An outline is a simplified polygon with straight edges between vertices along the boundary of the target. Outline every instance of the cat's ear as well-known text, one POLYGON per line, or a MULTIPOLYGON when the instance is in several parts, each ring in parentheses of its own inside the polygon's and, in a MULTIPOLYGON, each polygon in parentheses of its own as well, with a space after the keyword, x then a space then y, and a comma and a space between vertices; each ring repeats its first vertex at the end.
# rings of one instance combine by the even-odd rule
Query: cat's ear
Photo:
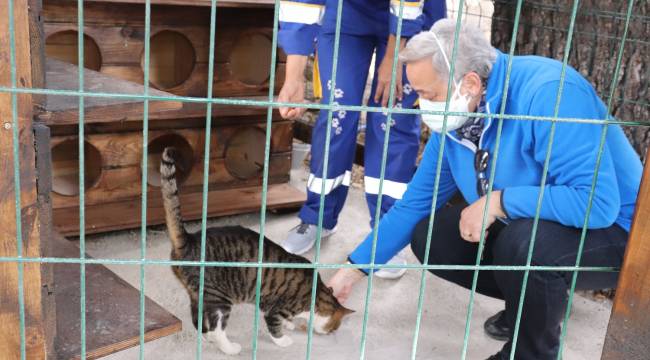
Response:
POLYGON ((347 315, 349 315, 355 312, 356 311, 347 308, 343 306, 341 306, 341 311, 342 311, 344 316, 347 315))

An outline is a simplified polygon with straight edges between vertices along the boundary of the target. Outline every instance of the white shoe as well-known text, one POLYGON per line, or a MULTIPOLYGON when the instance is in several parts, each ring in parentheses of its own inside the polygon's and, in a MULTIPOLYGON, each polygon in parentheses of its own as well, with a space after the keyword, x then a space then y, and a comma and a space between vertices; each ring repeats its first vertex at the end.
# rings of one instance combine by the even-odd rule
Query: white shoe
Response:
MULTIPOLYGON (((390 280, 398 279, 403 276, 406 272, 406 268, 382 268, 374 273, 375 276, 384 279, 392 279, 390 280)), ((400 252, 391 259, 389 260, 387 264, 396 265, 407 265, 408 263, 404 254, 400 252)))
MULTIPOLYGON (((302 223, 291 229, 286 239, 282 244, 282 246, 287 252, 299 255, 303 254, 310 250, 315 244, 317 236, 317 225, 302 223)), ((326 239, 335 233, 336 229, 327 229, 323 228, 321 232, 321 240, 326 239)))

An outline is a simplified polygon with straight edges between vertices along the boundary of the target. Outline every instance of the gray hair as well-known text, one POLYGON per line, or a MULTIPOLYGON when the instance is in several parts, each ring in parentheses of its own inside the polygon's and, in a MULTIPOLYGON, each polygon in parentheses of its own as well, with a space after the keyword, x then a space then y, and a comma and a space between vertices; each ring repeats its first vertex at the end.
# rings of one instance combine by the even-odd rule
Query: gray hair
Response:
MULTIPOLYGON (((404 49, 399 54, 400 61, 407 63, 422 59, 431 56, 434 70, 448 81, 449 71, 447 60, 451 63, 456 27, 456 19, 441 19, 435 23, 429 31, 421 32, 410 39, 404 49), (439 50, 444 49, 444 54, 439 50)), ((483 79, 487 79, 496 60, 497 53, 481 30, 475 26, 462 24, 459 29, 457 51, 455 62, 454 77, 457 82, 466 74, 472 71, 477 73, 483 79)))

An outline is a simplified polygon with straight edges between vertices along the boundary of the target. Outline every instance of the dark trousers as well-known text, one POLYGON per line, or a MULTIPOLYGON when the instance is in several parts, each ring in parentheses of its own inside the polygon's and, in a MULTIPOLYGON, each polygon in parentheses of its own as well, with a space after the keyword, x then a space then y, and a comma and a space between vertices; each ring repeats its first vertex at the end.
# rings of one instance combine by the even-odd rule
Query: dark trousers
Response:
MULTIPOLYGON (((563 317, 565 313, 572 276, 572 272, 554 271, 531 271, 529 275, 516 348, 516 359, 534 360, 556 359, 563 317)), ((479 245, 462 240, 459 231, 460 212, 467 205, 457 205, 439 210, 435 215, 428 264, 474 265, 479 245)), ((489 228, 481 265, 526 265, 533 224, 533 219, 514 220, 507 226, 498 221, 489 228)), ((574 266, 580 240, 581 230, 552 222, 539 220, 531 265, 542 266, 574 266)), ((604 229, 588 230, 580 266, 620 267, 628 235, 627 231, 616 225, 604 229)), ((505 300, 506 317, 510 327, 514 330, 524 271, 480 271, 476 291, 488 296, 505 300)), ((618 274, 614 272, 597 272, 585 271, 578 274, 577 289, 599 289, 616 287, 618 274)), ((451 270, 431 270, 435 275, 469 289, 472 285, 473 271, 451 270)), ((428 227, 428 218, 418 224, 412 238, 411 246, 416 256, 423 264, 428 227)), ((500 352, 505 359, 510 354, 512 334, 511 338, 500 352)))

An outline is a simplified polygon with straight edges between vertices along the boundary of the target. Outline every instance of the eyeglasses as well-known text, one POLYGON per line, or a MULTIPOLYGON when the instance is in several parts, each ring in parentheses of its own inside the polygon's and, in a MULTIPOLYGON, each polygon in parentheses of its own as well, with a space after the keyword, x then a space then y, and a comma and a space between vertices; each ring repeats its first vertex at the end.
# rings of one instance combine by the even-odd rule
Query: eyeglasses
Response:
POLYGON ((489 158, 489 152, 485 150, 480 149, 475 153, 474 163, 474 167, 477 174, 477 192, 481 198, 487 194, 489 186, 489 182, 486 176, 486 171, 488 166, 489 158))

